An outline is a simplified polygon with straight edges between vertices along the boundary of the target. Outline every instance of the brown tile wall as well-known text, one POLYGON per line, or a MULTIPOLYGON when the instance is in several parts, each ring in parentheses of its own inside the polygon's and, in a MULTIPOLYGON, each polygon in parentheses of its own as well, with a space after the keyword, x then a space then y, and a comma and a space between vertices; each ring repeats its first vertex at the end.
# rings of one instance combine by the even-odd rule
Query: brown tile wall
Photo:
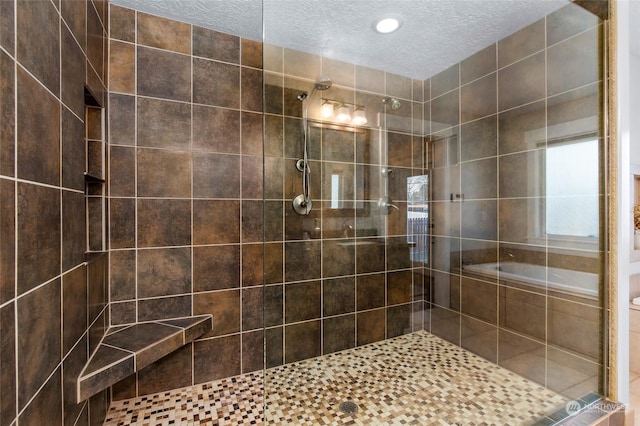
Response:
POLYGON ((111 5, 110 74, 110 245, 111 261, 110 304, 112 325, 200 314, 214 314, 213 331, 113 387, 113 399, 148 394, 262 369, 262 299, 262 44, 257 42, 111 5))
POLYGON ((556 125, 571 126, 575 134, 594 134, 601 138, 600 105, 602 93, 601 38, 602 25, 596 17, 575 5, 570 4, 425 81, 425 93, 432 93, 426 102, 425 117, 430 112, 431 132, 428 136, 428 163, 432 185, 432 249, 429 291, 425 292, 429 315, 425 316, 425 329, 550 388, 574 398, 599 389, 603 359, 601 336, 602 301, 522 285, 506 279, 493 280, 465 270, 465 265, 503 261, 512 261, 593 273, 598 273, 604 255, 597 245, 587 246, 528 238, 531 221, 545 202, 544 193, 539 190, 544 177, 533 164, 544 164, 547 139, 541 145, 525 138, 525 132, 543 129, 551 139, 556 125), (464 194, 464 202, 451 202, 451 194, 464 194), (589 117, 597 117, 591 121, 575 122, 589 117))
POLYGON ((105 255, 90 263, 84 262, 87 243, 85 216, 84 173, 87 169, 88 144, 85 138, 96 138, 88 130, 85 134, 85 85, 106 106, 107 1, 94 0, 82 1, 17 0, 0 2, 0 185, 0 358, 0 424, 40 425, 44 424, 85 425, 102 423, 109 403, 108 391, 80 404, 75 404, 75 380, 108 321, 106 285, 107 260, 105 255))

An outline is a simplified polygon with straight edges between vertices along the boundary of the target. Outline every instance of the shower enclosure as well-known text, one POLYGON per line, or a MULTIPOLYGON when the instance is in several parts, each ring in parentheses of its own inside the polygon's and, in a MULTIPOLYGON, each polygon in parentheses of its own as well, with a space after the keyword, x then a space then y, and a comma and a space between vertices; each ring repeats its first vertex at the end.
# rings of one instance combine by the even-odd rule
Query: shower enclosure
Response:
MULTIPOLYGON (((602 394, 605 388, 604 267, 605 145, 603 97, 603 21, 578 6, 559 2, 548 13, 431 75, 407 75, 382 67, 336 58, 337 49, 321 37, 306 49, 293 47, 295 39, 277 18, 288 4, 292 9, 310 6, 304 2, 264 2, 264 317, 266 358, 265 399, 274 388, 274 368, 414 333, 429 333, 541 385, 567 399, 576 399, 592 392, 602 394)), ((362 2, 332 2, 332 13, 325 13, 318 27, 330 25, 336 14, 351 14, 362 2)), ((371 33, 371 43, 388 43, 379 34, 371 33)))

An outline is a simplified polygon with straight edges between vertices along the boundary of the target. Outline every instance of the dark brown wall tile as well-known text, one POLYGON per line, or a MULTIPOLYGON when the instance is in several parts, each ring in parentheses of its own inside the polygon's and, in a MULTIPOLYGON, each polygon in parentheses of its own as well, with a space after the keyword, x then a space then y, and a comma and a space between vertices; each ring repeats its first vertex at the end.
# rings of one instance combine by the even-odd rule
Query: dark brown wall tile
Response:
POLYGON ((387 338, 391 338, 410 333, 412 330, 411 317, 413 308, 412 304, 406 304, 402 305, 387 307, 387 338))
POLYGON ((265 327, 270 327, 283 324, 283 321, 284 285, 269 285, 264 288, 264 317, 265 327))
POLYGON ((385 310, 384 308, 370 311, 362 312, 357 313, 356 319, 357 323, 357 346, 361 346, 367 344, 376 342, 384 339, 386 334, 385 310))
POLYGON ((243 110, 258 111, 263 111, 262 105, 263 93, 262 89, 263 85, 262 76, 262 71, 242 67, 241 72, 241 107, 243 110))
POLYGON ((242 338, 242 374, 246 373, 261 370, 264 368, 264 332, 262 329, 247 333, 242 333, 241 340, 242 338))
POLYGON ((321 257, 321 245, 320 241, 305 241, 301 242, 293 242, 285 243, 285 278, 287 282, 312 279, 317 279, 321 277, 320 259, 321 257))
POLYGON ((466 238, 492 240, 497 240, 498 216, 497 217, 498 204, 496 200, 482 200, 478 201, 470 200, 463 202, 461 210, 461 220, 462 224, 461 231, 461 237, 466 238))
POLYGON ((243 154, 261 156, 263 152, 263 119, 268 130, 264 134, 265 153, 268 155, 282 156, 283 128, 283 121, 282 117, 272 116, 264 116, 260 114, 248 112, 242 112, 242 122, 241 137, 242 142, 241 149, 243 154))
POLYGON ((412 271, 399 271, 397 272, 391 272, 387 274, 387 304, 392 305, 406 303, 410 302, 412 299, 412 271))
MULTIPOLYGON (((61 69, 61 95, 62 101, 80 117, 84 116, 84 84, 86 73, 86 61, 81 48, 66 27, 62 24, 61 69)), ((82 6, 85 2, 73 2, 82 6)))
POLYGON ((375 241, 371 241, 374 243, 370 245, 364 245, 358 246, 356 253, 356 274, 376 272, 384 271, 385 263, 384 246, 375 241))
POLYGON ((87 230, 85 226, 85 201, 84 197, 81 193, 68 191, 62 191, 62 270, 66 271, 84 262, 84 255, 87 250, 87 230))
POLYGON ((344 278, 328 279, 323 281, 322 292, 323 290, 322 305, 322 313, 324 317, 354 312, 355 310, 355 277, 346 277, 344 278))
POLYGON ((282 228, 284 212, 284 206, 282 201, 265 201, 264 208, 264 223, 263 225, 265 229, 265 241, 280 241, 283 239, 282 228))
POLYGON ((185 317, 191 315, 192 310, 191 296, 174 296, 162 298, 146 299, 138 299, 138 322, 151 321, 161 319, 185 317))
MULTIPOLYGON (((60 182, 60 104, 35 80, 25 72, 19 69, 18 74, 18 92, 17 119, 18 133, 17 137, 18 165, 18 177, 25 179, 58 186, 60 182), (39 102, 32 102, 35 98, 39 102)), ((25 2, 31 4, 39 4, 45 2, 25 2)))
POLYGON ((15 344, 15 303, 10 303, 0 309, 0 365, 2 365, 0 372, 0 383, 3 391, 0 397, 0 420, 4 424, 11 424, 16 415, 16 384, 15 375, 16 367, 15 344))
POLYGON ((135 298, 136 272, 136 252, 133 250, 129 250, 119 251, 111 251, 110 256, 111 271, 110 274, 110 301, 130 300, 135 298))
POLYGON ((14 55, 15 49, 15 2, 0 2, 0 44, 12 55, 14 55))
MULTIPOLYGON (((193 149, 198 150, 211 151, 221 153, 240 153, 240 112, 224 108, 209 107, 198 105, 193 105, 193 149)), ((243 113, 243 130, 246 125, 243 113)), ((261 131, 259 135, 261 141, 261 131)), ((260 117, 260 126, 262 121, 260 117)))
POLYGON ((254 156, 249 156, 243 155, 241 158, 242 173, 241 178, 241 196, 245 199, 262 199, 263 195, 263 161, 262 157, 254 156))
POLYGON ((110 322, 111 326, 126 324, 131 324, 136 322, 136 313, 137 305, 135 300, 131 301, 123 302, 110 302, 109 306, 110 314, 110 322))
POLYGON ((193 194, 195 198, 240 198, 240 156, 235 155, 194 152, 193 157, 193 194))
POLYGON ((431 317, 430 321, 431 327, 431 333, 452 343, 458 345, 460 344, 460 314, 457 312, 442 308, 431 308, 431 317))
POLYGON ((596 16, 583 9, 583 8, 574 4, 568 4, 568 5, 547 16, 547 35, 547 45, 550 46, 599 24, 599 20, 596 16))
POLYGON ((110 198, 110 214, 109 218, 110 232, 110 246, 112 249, 125 248, 130 248, 135 247, 136 241, 136 200, 123 198, 110 198))
POLYGON ((244 331, 262 328, 264 323, 263 318, 263 305, 264 301, 263 294, 263 287, 254 287, 250 288, 242 289, 242 330, 244 331))
POLYGON ((287 342, 285 349, 285 362, 289 363, 301 360, 315 357, 321 355, 321 322, 319 320, 290 325, 285 327, 285 342, 287 342))
POLYGON ((461 164, 461 189, 465 200, 472 199, 497 198, 497 186, 498 174, 496 157, 487 159, 467 162, 461 164))
POLYGON ((101 21, 99 13, 96 11, 95 7, 91 7, 91 4, 87 4, 87 18, 86 22, 87 28, 87 43, 86 52, 89 63, 102 83, 106 82, 104 66, 105 61, 104 54, 106 47, 104 36, 105 31, 101 21))
POLYGON ((271 243, 267 242, 264 246, 264 278, 266 284, 283 282, 284 246, 284 244, 280 242, 271 243))
MULTIPOLYGON (((59 96, 60 86, 60 48, 59 15, 53 4, 47 1, 33 1, 21 0, 16 3, 16 24, 17 50, 16 55, 19 62, 51 91, 55 96, 59 96), (34 28, 39 29, 34 32, 34 28)), ((42 99, 39 97, 27 97, 27 99, 42 99)))
POLYGON ((536 187, 531 183, 538 182, 544 178, 542 166, 545 160, 545 150, 537 150, 503 156, 499 157, 499 193, 501 198, 530 197, 542 195, 543 188, 536 187))
POLYGON ((137 285, 137 297, 150 297, 189 293, 191 290, 191 250, 188 248, 171 248, 167 249, 138 250, 137 285))
POLYGON ((141 45, 149 46, 181 53, 191 54, 191 26, 188 24, 139 12, 137 14, 137 42, 141 45))
POLYGON ((327 354, 355 347, 355 320, 356 316, 353 314, 324 319, 323 322, 323 339, 322 354, 327 354))
POLYGON ((226 245, 222 246, 193 247, 193 290, 197 292, 203 291, 236 288, 240 286, 240 245, 226 245))
POLYGON ((179 388, 191 385, 191 375, 185 373, 191 371, 192 367, 192 345, 188 344, 165 357, 144 368, 138 372, 138 391, 140 395, 147 395, 179 388))
POLYGON ((213 330, 205 335, 204 337, 218 336, 240 332, 240 289, 234 290, 228 290, 194 294, 193 298, 194 302, 193 312, 195 315, 208 314, 212 314, 214 319, 213 330))
POLYGON ((254 200, 256 201, 242 201, 242 242, 258 242, 262 241, 264 235, 263 232, 263 205, 261 201, 254 200))
POLYGON ((545 211, 545 201, 542 199, 535 199, 501 199, 499 202, 499 214, 500 220, 499 229, 500 241, 510 242, 529 243, 529 235, 528 212, 533 211, 545 211))
POLYGON ((215 244, 236 243, 240 243, 240 205, 238 201, 224 200, 193 200, 193 243, 198 245, 201 244, 215 244))
POLYGON ((240 38, 236 36, 215 31, 210 29, 194 26, 193 29, 193 55, 210 59, 237 64, 240 62, 240 38))
POLYGON ((360 66, 356 65, 355 69, 356 83, 356 89, 375 92, 379 91, 381 87, 384 87, 384 71, 374 69, 360 66))
POLYGON ((460 91, 460 111, 462 123, 495 114, 497 109, 496 88, 497 80, 496 82, 497 73, 492 73, 482 78, 463 86, 460 91))
POLYGON ((59 367, 49 380, 45 383, 43 387, 27 407, 25 411, 21 413, 18 420, 21 425, 34 426, 42 425, 43 421, 43 413, 46 413, 46 421, 52 424, 62 424, 62 387, 61 370, 59 367))
POLYGON ((135 94, 135 45, 127 43, 111 40, 110 45, 110 58, 109 87, 110 91, 131 94, 135 94))
MULTIPOLYGON (((2 119, 0 126, 0 173, 9 176, 14 176, 15 150, 15 84, 14 61, 4 52, 0 52, 0 112, 2 119)), ((7 2, 0 2, 0 10, 4 7, 7 2)))
POLYGON ((82 404, 76 404, 75 398, 77 391, 77 380, 85 365, 88 358, 87 349, 87 338, 85 335, 63 361, 62 373, 63 412, 64 426, 72 426, 76 424, 83 424, 82 419, 78 420, 79 415, 86 405, 82 404))
POLYGON ((600 28, 596 27, 582 34, 578 35, 549 48, 547 56, 547 94, 552 95, 589 84, 600 80, 601 70, 600 28))
POLYGON ((138 148, 136 157, 137 165, 137 197, 159 197, 188 198, 191 194, 191 153, 184 151, 175 151, 138 148))
POLYGON ((131 146, 136 144, 136 101, 134 96, 121 95, 115 94, 109 94, 109 142, 112 146, 113 144, 122 145, 129 145, 131 146))
POLYGON ((65 356, 82 336, 88 327, 87 320, 87 270, 85 266, 81 266, 62 276, 62 293, 63 297, 62 302, 63 326, 63 356, 65 356))
POLYGON ((497 70, 496 44, 492 44, 475 54, 464 60, 460 64, 460 80, 461 84, 465 84, 497 70))
POLYGON ((62 186, 80 191, 84 191, 84 178, 83 173, 86 169, 86 151, 84 135, 84 125, 82 121, 75 116, 67 109, 63 107, 62 116, 62 186))
POLYGON ((278 328, 266 329, 265 332, 265 363, 267 368, 269 368, 284 364, 283 337, 283 327, 276 327, 278 328))
POLYGON ((137 221, 138 243, 138 247, 178 246, 191 244, 191 205, 190 201, 184 200, 140 199, 137 204, 137 221))
POLYGON ((104 310, 108 299, 107 278, 108 265, 107 264, 107 255, 103 255, 89 262, 87 268, 87 282, 88 290, 87 294, 88 310, 88 322, 90 324, 100 316, 105 317, 104 310))
POLYGON ((431 99, 436 98, 458 87, 460 83, 459 78, 459 64, 456 64, 430 78, 431 86, 431 99))
POLYGON ((236 335, 198 341, 194 343, 194 384, 203 383, 222 378, 236 376, 240 374, 241 370, 241 347, 240 334, 236 335))
POLYGON ((135 179, 136 165, 135 149, 127 147, 111 146, 109 157, 109 177, 110 195, 117 197, 133 197, 136 193, 135 179))
POLYGON ((242 286, 247 286, 260 285, 263 283, 264 247, 260 242, 259 244, 242 244, 242 286))
POLYGON ((503 154, 539 148, 538 144, 545 141, 543 139, 533 138, 527 137, 527 133, 531 133, 535 130, 545 127, 545 102, 541 101, 505 112, 499 114, 499 153, 503 154))
MULTIPOLYGON (((135 28, 136 12, 132 9, 121 7, 114 4, 110 4, 109 17, 110 17, 109 34, 111 38, 132 42, 135 42, 136 37, 135 28)), ((72 3, 75 1, 69 1, 72 3)))
POLYGON ((137 54, 137 91, 138 95, 154 97, 182 101, 191 101, 191 62, 190 57, 185 55, 152 49, 139 46, 137 54))
POLYGON ((431 119, 432 131, 437 131, 454 126, 458 125, 460 120, 459 115, 459 91, 455 90, 432 100, 431 103, 431 119))
POLYGON ((107 412, 109 404, 108 400, 109 390, 107 389, 95 395, 89 399, 88 410, 88 423, 92 426, 99 426, 100 423, 103 422, 106 417, 107 412))
POLYGON ((544 98, 545 94, 545 54, 542 52, 502 69, 498 73, 498 103, 499 111, 502 111, 544 98))
POLYGON ((137 145, 145 147, 187 149, 190 145, 191 107, 189 104, 142 98, 138 98, 137 145))
POLYGON ((460 128, 461 152, 461 160, 465 161, 495 156, 497 153, 498 141, 497 124, 497 116, 491 116, 480 120, 464 124, 460 128))
POLYGON ((232 108, 240 108, 240 70, 238 66, 206 60, 196 59, 193 60, 193 99, 195 103, 232 108))
POLYGON ((500 68, 504 67, 533 54, 540 51, 545 48, 545 20, 542 19, 530 25, 499 41, 498 44, 498 63, 500 68))
POLYGON ((374 274, 370 275, 360 275, 356 277, 357 287, 357 310, 359 311, 382 307, 385 303, 385 278, 384 274, 374 274))
POLYGON ((252 40, 243 38, 241 40, 241 65, 262 69, 263 67, 263 46, 262 42, 252 40))
POLYGON ((499 319, 501 328, 506 328, 523 335, 539 339, 544 341, 546 334, 546 319, 545 315, 546 307, 546 299, 544 295, 523 291, 518 289, 501 286, 499 290, 499 319))
POLYGON ((285 323, 290 323, 308 320, 321 317, 321 285, 320 281, 312 281, 310 282, 289 284, 285 285, 285 323))
POLYGON ((342 246, 340 241, 323 241, 322 245, 323 273, 323 277, 331 277, 347 275, 353 275, 355 271, 355 246, 342 246))
POLYGON ((59 278, 22 297, 17 304, 17 357, 22 361, 18 372, 18 397, 19 409, 24 408, 49 375, 53 372, 61 360, 61 284, 59 278))
POLYGON ((15 182, 4 179, 0 179, 0 305, 15 297, 15 211, 15 182))
POLYGON ((498 313, 497 300, 497 285, 469 278, 462 277, 461 284, 461 312, 466 315, 472 316, 492 324, 497 324, 498 313))
POLYGON ((61 236, 60 223, 60 191, 51 188, 23 183, 17 183, 17 224, 18 250, 17 254, 18 282, 18 292, 21 294, 50 279, 60 274, 60 240, 61 236))
POLYGON ((388 166, 405 167, 412 167, 412 140, 411 135, 392 132, 388 132, 387 136, 388 140, 388 166))
POLYGON ((405 99, 412 99, 412 82, 410 78, 403 76, 390 73, 385 73, 385 94, 392 96, 399 97, 405 99))
POLYGON ((461 328, 461 343, 462 347, 492 362, 497 362, 498 338, 498 332, 497 328, 477 320, 462 315, 461 328))

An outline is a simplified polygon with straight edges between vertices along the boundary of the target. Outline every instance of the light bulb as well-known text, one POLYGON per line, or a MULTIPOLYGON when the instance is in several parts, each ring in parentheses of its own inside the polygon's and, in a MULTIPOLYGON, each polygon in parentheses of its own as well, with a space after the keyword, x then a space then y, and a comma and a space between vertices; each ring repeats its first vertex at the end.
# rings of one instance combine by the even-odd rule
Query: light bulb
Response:
POLYGON ((336 120, 340 122, 347 122, 351 120, 351 115, 350 111, 348 107, 344 105, 343 105, 338 108, 336 116, 336 120))
POLYGON ((399 20, 394 18, 386 18, 382 19, 375 24, 375 28, 379 33, 386 34, 390 33, 398 29, 400 25, 399 20))
POLYGON ((334 107, 332 103, 326 101, 322 104, 320 113, 323 118, 327 119, 332 117, 334 113, 334 107))
POLYGON ((368 120, 367 120, 366 116, 365 111, 361 109, 358 109, 354 111, 352 122, 355 125, 362 125, 366 124, 368 120))

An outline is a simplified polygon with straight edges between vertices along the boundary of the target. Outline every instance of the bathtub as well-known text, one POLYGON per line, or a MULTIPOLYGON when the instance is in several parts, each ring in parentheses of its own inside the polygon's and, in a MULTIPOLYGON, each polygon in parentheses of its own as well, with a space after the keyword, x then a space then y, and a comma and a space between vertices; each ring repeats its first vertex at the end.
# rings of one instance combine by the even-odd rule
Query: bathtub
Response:
POLYGON ((583 272, 551 267, 547 268, 540 265, 529 264, 514 262, 501 262, 497 263, 472 264, 463 266, 463 270, 494 280, 498 279, 511 281, 530 286, 544 288, 548 285, 548 289, 577 296, 585 297, 591 299, 598 299, 599 279, 598 274, 583 272))

